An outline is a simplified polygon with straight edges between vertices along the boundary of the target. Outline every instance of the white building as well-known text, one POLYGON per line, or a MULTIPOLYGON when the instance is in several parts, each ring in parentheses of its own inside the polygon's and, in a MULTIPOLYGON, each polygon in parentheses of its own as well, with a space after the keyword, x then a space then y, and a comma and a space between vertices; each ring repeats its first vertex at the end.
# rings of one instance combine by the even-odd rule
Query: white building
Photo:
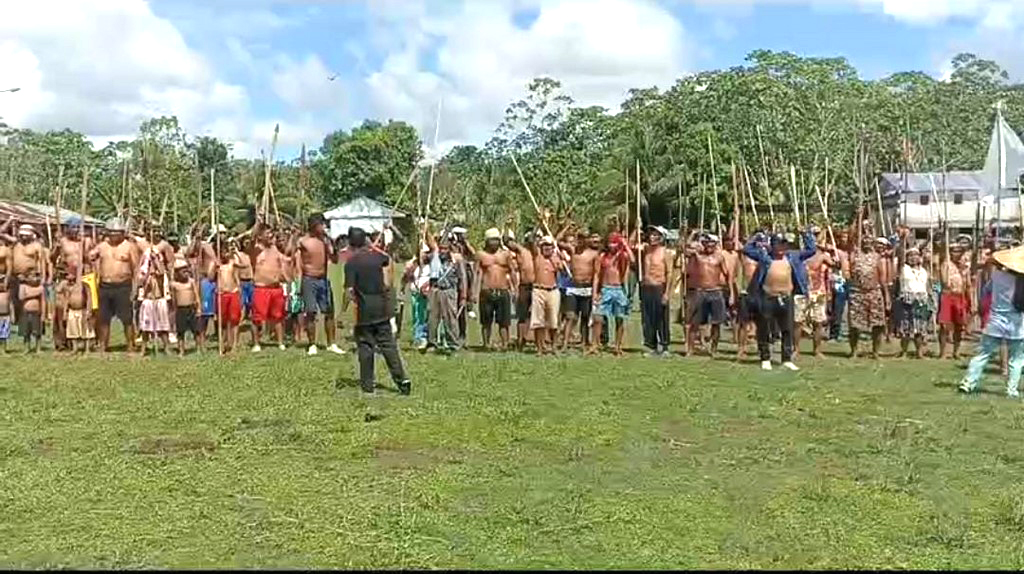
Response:
POLYGON ((358 227, 369 233, 379 232, 383 230, 384 225, 396 219, 406 218, 405 214, 377 201, 360 196, 323 214, 329 225, 329 233, 333 240, 342 235, 347 235, 349 227, 358 227))
POLYGON ((951 233, 972 233, 977 222, 983 227, 994 226, 1004 234, 1021 226, 1022 198, 1020 191, 1020 178, 1024 171, 1024 145, 1002 116, 1001 107, 997 105, 997 111, 985 167, 979 171, 935 173, 882 173, 879 183, 887 220, 897 224, 902 223, 913 229, 919 237, 926 237, 929 229, 939 230, 942 222, 947 222, 951 233))

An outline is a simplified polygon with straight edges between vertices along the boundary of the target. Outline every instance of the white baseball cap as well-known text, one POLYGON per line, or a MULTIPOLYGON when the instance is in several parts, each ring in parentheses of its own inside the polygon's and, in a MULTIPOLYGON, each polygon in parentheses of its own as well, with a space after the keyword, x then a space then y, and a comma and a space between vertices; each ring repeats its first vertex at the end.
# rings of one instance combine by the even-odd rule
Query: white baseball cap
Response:
POLYGON ((501 235, 500 231, 496 228, 491 228, 486 230, 484 236, 485 240, 497 239, 501 240, 501 235))

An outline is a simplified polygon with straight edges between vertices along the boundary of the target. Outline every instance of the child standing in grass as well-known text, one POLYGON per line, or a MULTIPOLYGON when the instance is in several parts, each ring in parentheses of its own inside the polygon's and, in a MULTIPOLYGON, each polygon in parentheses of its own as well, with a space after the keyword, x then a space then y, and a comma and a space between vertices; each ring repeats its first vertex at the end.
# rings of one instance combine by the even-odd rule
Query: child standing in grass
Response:
POLYGON ((174 264, 174 276, 171 285, 172 299, 175 309, 175 322, 179 357, 185 355, 185 334, 191 333, 195 341, 197 352, 201 352, 205 339, 204 333, 198 328, 197 318, 201 311, 201 300, 198 283, 190 276, 188 262, 184 260, 177 260, 174 264))
POLYGON ((43 329, 42 318, 45 314, 46 304, 44 297, 44 289, 38 271, 31 270, 19 287, 19 299, 22 305, 22 314, 19 327, 19 331, 23 338, 27 353, 32 352, 38 352, 43 329))
POLYGON ((168 302, 165 296, 164 276, 162 263, 157 263, 145 277, 143 287, 143 299, 140 306, 139 315, 139 323, 142 333, 143 342, 141 354, 145 355, 148 349, 150 339, 159 339, 161 349, 166 354, 168 350, 168 334, 170 330, 170 323, 168 307, 168 302))
POLYGON ((224 352, 230 352, 237 342, 238 328, 240 324, 242 314, 240 289, 241 283, 238 273, 237 259, 231 254, 225 252, 221 254, 217 277, 218 295, 218 303, 225 339, 224 352))
POLYGON ((7 342, 10 336, 11 320, 11 311, 10 296, 7 276, 3 274, 0 278, 0 344, 5 354, 7 351, 7 342))
POLYGON ((66 277, 57 286, 58 298, 64 302, 65 315, 64 319, 65 337, 70 345, 73 352, 83 352, 88 355, 90 348, 90 342, 96 337, 92 325, 91 308, 92 310, 91 292, 73 266, 66 270, 66 277))

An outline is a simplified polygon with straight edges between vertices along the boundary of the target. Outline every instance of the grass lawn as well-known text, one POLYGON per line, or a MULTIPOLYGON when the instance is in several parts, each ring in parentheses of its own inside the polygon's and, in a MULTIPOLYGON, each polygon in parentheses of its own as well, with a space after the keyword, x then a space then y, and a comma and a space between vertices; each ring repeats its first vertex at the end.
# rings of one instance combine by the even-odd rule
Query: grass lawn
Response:
POLYGON ((802 373, 765 372, 726 359, 556 358, 472 353, 447 358, 404 353, 416 386, 408 399, 387 391, 374 400, 361 397, 354 379, 355 359, 290 351, 228 357, 55 359, 48 355, 0 357, 0 567, 159 568, 173 567, 562 568, 1019 568, 1024 567, 1023 409, 1002 396, 1002 384, 990 379, 987 394, 962 398, 952 390, 962 368, 952 362, 804 360, 802 373))

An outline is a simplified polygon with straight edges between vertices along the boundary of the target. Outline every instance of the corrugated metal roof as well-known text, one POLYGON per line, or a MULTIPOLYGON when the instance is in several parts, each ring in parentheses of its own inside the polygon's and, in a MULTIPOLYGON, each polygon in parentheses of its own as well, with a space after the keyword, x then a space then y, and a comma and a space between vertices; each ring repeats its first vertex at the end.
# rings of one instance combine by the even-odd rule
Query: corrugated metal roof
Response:
POLYGON ((981 191, 985 185, 981 171, 951 171, 945 173, 945 181, 941 172, 909 173, 905 174, 897 173, 883 173, 881 177, 880 186, 884 195, 892 195, 900 193, 929 193, 934 189, 938 191, 981 191), (906 185, 904 189, 904 177, 906 177, 906 185))
MULTIPOLYGON (((56 207, 26 202, 7 200, 0 200, 0 220, 5 220, 13 218, 20 223, 39 224, 45 224, 48 220, 54 223, 56 216, 56 207)), ((80 213, 61 208, 61 224, 66 224, 72 220, 81 218, 80 213)), ((85 217, 85 223, 91 226, 103 227, 103 221, 90 217, 85 217)))
POLYGON ((405 214, 390 207, 382 203, 364 196, 359 196, 344 204, 324 213, 324 217, 329 220, 334 219, 356 219, 397 218, 405 218, 405 214))

